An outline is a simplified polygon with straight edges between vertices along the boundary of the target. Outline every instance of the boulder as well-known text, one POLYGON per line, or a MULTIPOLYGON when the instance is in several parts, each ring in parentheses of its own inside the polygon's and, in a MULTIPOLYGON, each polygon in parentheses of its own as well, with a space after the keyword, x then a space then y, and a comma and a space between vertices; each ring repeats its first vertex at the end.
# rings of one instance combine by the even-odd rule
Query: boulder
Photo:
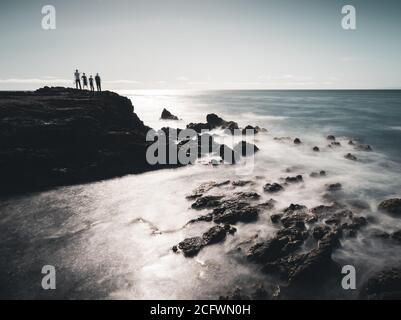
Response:
POLYGON ((384 200, 379 204, 378 209, 384 212, 397 216, 401 217, 401 199, 399 198, 394 198, 392 199, 384 200))
POLYGON ((363 293, 362 293, 364 298, 366 297, 369 299, 401 299, 401 267, 393 267, 391 268, 387 268, 374 274, 370 277, 365 285, 365 289, 363 293))
POLYGON ((345 155, 344 158, 352 161, 357 161, 357 157, 350 153, 349 153, 345 155))
POLYGON ((281 185, 277 183, 273 183, 273 184, 268 183, 264 185, 263 190, 266 192, 271 193, 275 193, 284 190, 284 189, 281 185))

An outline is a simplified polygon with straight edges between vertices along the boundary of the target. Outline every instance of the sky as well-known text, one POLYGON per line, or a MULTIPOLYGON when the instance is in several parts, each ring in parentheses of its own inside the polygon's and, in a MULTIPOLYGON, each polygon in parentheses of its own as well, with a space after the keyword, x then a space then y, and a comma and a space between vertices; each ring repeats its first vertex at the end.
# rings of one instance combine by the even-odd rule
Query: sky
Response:
POLYGON ((90 75, 98 72, 102 78, 104 88, 112 90, 169 89, 201 90, 210 89, 388 89, 401 88, 401 1, 395 0, 168 0, 0 0, 0 90, 31 90, 47 85, 72 86, 75 68, 90 75), (344 5, 353 5, 356 10, 356 30, 344 30, 341 25, 343 15, 340 11, 344 5), (53 5, 56 10, 56 30, 46 30, 42 28, 42 9, 43 5, 53 5))

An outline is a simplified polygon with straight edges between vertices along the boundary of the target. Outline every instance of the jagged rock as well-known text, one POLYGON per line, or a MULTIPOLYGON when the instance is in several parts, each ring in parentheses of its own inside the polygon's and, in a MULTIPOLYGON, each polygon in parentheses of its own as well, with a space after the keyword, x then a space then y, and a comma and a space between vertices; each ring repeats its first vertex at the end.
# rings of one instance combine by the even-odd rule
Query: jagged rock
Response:
POLYGON ((277 223, 281 221, 282 214, 272 214, 270 217, 270 218, 273 223, 277 223))
POLYGON ((191 237, 193 238, 188 238, 184 240, 178 244, 178 248, 182 250, 183 254, 187 257, 191 257, 197 255, 203 246, 203 239, 200 237, 191 237))
POLYGON ((391 199, 385 200, 379 204, 378 209, 382 211, 396 216, 400 216, 401 218, 401 199, 399 198, 395 198, 391 199))
POLYGON ((264 128, 260 128, 259 126, 252 127, 254 126, 248 125, 244 128, 243 127, 242 134, 246 135, 244 134, 250 133, 257 134, 261 132, 266 132, 268 131, 264 128))
POLYGON ((312 235, 316 240, 320 240, 321 239, 327 234, 331 231, 331 228, 325 225, 318 225, 320 226, 315 226, 312 231, 312 235))
POLYGON ((258 193, 254 192, 235 192, 234 194, 234 198, 238 200, 247 200, 247 199, 251 200, 255 200, 260 198, 261 197, 258 193))
POLYGON ((240 142, 234 146, 234 151, 238 154, 242 155, 243 156, 250 156, 259 151, 259 149, 256 145, 252 144, 249 143, 245 141, 242 141, 240 142))
POLYGON ((202 209, 216 207, 222 204, 220 200, 224 197, 222 196, 203 196, 201 197, 200 197, 190 206, 194 209, 202 209))
POLYGON ((357 157, 350 153, 347 154, 343 157, 345 158, 352 161, 357 161, 357 157))
POLYGON ((238 181, 233 181, 231 184, 234 186, 238 187, 242 187, 248 185, 248 184, 252 184, 252 181, 250 180, 236 180, 238 181))
POLYGON ((226 237, 226 233, 230 230, 226 230, 224 227, 220 226, 214 226, 202 235, 203 243, 203 245, 208 245, 216 243, 223 241, 226 237))
POLYGON ((296 175, 298 176, 290 177, 286 177, 285 180, 287 183, 296 183, 303 182, 303 178, 302 175, 296 175))
POLYGON ((230 180, 224 180, 226 181, 218 182, 212 181, 204 183, 199 186, 195 189, 194 189, 190 195, 186 196, 186 199, 191 200, 193 200, 203 196, 204 193, 216 187, 218 187, 226 185, 230 183, 230 180))
POLYGON ((367 297, 369 299, 401 299, 401 267, 395 267, 389 268, 376 273, 369 278, 365 286, 365 289, 363 293, 363 297, 367 297))
POLYGON ((177 116, 174 115, 169 111, 165 108, 164 108, 161 114, 161 118, 159 119, 168 120, 179 120, 177 116))
POLYGON ((267 183, 263 188, 264 191, 270 193, 275 193, 284 190, 284 189, 281 185, 277 183, 272 183, 274 184, 267 183))
POLYGON ((218 128, 216 127, 220 127, 223 129, 227 129, 233 132, 233 130, 238 129, 239 129, 238 125, 236 122, 232 121, 226 121, 221 118, 215 114, 208 114, 206 117, 207 124, 208 124, 211 129, 218 128))
POLYGON ((242 222, 246 223, 256 221, 258 217, 259 212, 257 208, 251 207, 246 207, 242 209, 229 209, 224 211, 224 212, 217 214, 214 215, 213 221, 217 223, 222 223, 235 224, 238 222, 242 222))

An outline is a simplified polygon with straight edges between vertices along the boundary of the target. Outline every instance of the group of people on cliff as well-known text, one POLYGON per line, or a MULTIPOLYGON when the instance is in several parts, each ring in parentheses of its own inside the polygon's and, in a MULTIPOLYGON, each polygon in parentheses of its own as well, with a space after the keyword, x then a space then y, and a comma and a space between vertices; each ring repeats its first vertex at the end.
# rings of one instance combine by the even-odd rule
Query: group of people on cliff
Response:
POLYGON ((80 73, 77 69, 74 74, 75 78, 75 81, 76 89, 88 89, 88 81, 89 83, 89 88, 91 92, 95 91, 94 84, 94 80, 96 85, 97 91, 101 91, 101 79, 98 73, 96 75, 93 79, 93 77, 94 76, 90 75, 89 80, 84 72, 81 78, 80 74, 80 73), (84 86, 81 86, 81 80, 82 78, 82 85, 84 86))

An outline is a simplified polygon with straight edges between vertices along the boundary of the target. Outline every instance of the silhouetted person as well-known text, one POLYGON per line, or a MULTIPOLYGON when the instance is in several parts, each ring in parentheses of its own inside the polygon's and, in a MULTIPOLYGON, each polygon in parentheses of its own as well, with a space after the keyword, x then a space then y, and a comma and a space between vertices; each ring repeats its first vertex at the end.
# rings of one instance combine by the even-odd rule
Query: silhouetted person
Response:
POLYGON ((92 91, 93 93, 94 89, 94 82, 93 84, 94 79, 93 79, 92 75, 90 75, 89 80, 90 91, 92 91))
POLYGON ((95 77, 96 87, 97 87, 97 91, 101 91, 101 79, 98 73, 97 73, 95 77))
POLYGON ((86 86, 86 89, 88 89, 88 80, 86 75, 84 74, 86 73, 83 73, 82 77, 83 85, 84 90, 86 86))
POLYGON ((75 78, 76 89, 82 89, 80 79, 80 74, 77 69, 74 74, 75 78))

